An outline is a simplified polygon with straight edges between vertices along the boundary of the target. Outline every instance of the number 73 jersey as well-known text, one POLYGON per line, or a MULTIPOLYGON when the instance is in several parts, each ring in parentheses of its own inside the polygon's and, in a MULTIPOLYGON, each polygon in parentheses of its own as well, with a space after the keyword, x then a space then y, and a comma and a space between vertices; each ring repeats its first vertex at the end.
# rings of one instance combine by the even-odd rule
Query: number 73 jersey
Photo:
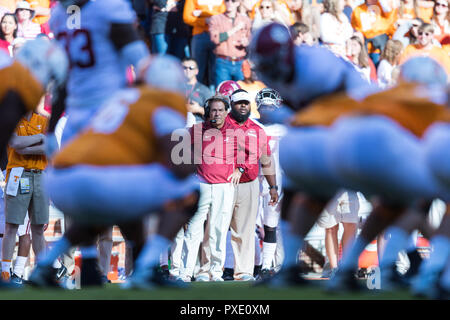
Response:
POLYGON ((68 92, 67 103, 67 108, 84 108, 99 107, 95 102, 105 100, 116 90, 122 88, 126 85, 126 66, 121 62, 119 53, 110 38, 111 24, 133 24, 136 18, 129 1, 123 0, 97 0, 88 2, 80 8, 76 6, 71 6, 67 9, 59 4, 53 9, 50 21, 50 27, 56 38, 67 51, 70 62, 70 70, 67 88, 68 92))

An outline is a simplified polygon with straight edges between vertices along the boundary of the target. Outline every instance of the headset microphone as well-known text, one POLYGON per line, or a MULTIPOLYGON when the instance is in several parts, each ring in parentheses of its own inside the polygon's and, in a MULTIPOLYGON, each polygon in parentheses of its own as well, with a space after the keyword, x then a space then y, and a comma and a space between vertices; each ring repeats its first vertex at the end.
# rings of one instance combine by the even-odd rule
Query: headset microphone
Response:
POLYGON ((210 119, 210 123, 214 124, 218 121, 214 119, 213 119, 211 121, 210 119))

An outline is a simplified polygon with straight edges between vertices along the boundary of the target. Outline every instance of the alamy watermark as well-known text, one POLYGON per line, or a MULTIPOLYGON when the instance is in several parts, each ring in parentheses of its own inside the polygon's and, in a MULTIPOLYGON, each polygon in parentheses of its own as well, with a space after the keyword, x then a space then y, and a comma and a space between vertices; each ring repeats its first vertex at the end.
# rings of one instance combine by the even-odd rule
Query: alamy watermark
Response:
POLYGON ((213 128, 203 131, 202 126, 195 125, 192 130, 180 129, 173 131, 171 137, 171 142, 178 142, 173 147, 171 153, 171 160, 174 165, 187 164, 217 164, 256 165, 260 161, 264 164, 268 164, 270 159, 269 155, 270 151, 266 135, 263 130, 248 129, 246 130, 240 128, 236 129, 232 129, 220 130, 213 128))
POLYGON ((377 266, 373 266, 369 269, 372 270, 368 273, 366 283, 368 289, 370 290, 374 290, 374 289, 378 290, 381 289, 381 275, 380 268, 377 266))

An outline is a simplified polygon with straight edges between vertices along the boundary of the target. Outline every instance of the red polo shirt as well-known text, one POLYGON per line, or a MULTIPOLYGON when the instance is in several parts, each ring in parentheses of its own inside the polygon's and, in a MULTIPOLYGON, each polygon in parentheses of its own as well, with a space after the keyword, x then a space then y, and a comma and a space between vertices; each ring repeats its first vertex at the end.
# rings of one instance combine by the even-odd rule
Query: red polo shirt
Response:
POLYGON ((258 178, 259 172, 259 161, 264 152, 270 157, 271 153, 270 148, 268 143, 269 139, 263 128, 254 121, 249 119, 241 125, 228 114, 225 123, 227 134, 230 138, 228 140, 232 139, 234 142, 234 150, 236 166, 244 167, 245 171, 241 177, 240 183, 250 182, 258 178))
POLYGON ((199 123, 190 128, 191 142, 194 146, 194 163, 197 164, 197 173, 204 182, 209 184, 228 183, 231 176, 235 168, 234 150, 233 143, 230 139, 227 139, 226 134, 227 125, 226 124, 220 129, 212 128, 208 121, 207 123, 199 123))

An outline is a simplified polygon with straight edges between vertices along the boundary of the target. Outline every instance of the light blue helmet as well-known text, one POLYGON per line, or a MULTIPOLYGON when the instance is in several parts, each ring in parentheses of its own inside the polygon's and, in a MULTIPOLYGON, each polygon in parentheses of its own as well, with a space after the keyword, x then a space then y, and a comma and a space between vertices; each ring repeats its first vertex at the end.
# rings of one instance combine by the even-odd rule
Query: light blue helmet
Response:
POLYGON ((38 79, 45 88, 52 82, 57 88, 65 83, 68 75, 69 63, 65 50, 59 46, 56 42, 50 40, 44 37, 39 37, 35 39, 27 41, 19 50, 16 56, 16 60, 29 69, 36 79, 38 79))
POLYGON ((447 74, 444 68, 438 62, 433 59, 429 57, 412 57, 402 64, 400 68, 400 75, 403 80, 410 82, 414 82, 430 86, 446 86, 448 79, 447 74))
POLYGON ((179 60, 173 56, 169 55, 154 55, 141 61, 138 67, 138 78, 142 80, 150 86, 165 90, 179 93, 183 95, 185 94, 187 80, 179 60))

